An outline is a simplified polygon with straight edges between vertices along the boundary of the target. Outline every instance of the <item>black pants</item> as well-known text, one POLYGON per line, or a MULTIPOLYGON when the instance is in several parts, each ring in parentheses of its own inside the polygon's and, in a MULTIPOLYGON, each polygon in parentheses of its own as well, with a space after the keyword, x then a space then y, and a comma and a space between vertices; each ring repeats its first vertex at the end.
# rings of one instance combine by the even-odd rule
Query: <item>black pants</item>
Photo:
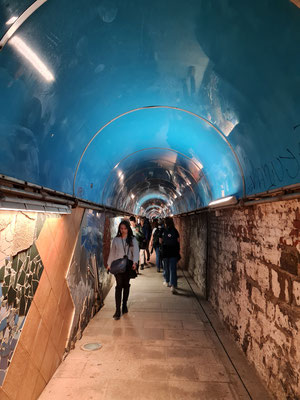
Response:
POLYGON ((126 272, 121 274, 117 274, 115 275, 116 281, 116 287, 118 287, 122 289, 125 288, 129 286, 130 276, 129 278, 129 273, 127 270, 126 272))
POLYGON ((129 296, 130 284, 129 285, 130 277, 128 269, 125 273, 115 275, 116 282, 115 295, 116 311, 119 312, 120 310, 122 298, 122 291, 123 293, 123 307, 128 305, 127 304, 128 296, 129 296))

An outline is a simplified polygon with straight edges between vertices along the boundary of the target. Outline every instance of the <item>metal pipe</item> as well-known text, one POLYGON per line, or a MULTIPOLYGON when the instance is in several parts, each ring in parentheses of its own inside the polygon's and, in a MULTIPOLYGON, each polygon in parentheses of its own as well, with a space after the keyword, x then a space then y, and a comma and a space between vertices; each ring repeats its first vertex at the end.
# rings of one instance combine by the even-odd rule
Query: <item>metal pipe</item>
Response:
POLYGON ((204 207, 202 209, 194 210, 189 212, 176 215, 174 216, 178 217, 182 217, 189 216, 195 214, 199 214, 203 212, 208 212, 220 210, 224 210, 232 208, 239 208, 266 203, 268 203, 287 200, 300 199, 300 192, 295 192, 297 193, 292 193, 284 194, 276 196, 263 197, 263 198, 255 200, 251 200, 241 199, 238 203, 234 205, 215 207, 214 208, 204 207))
POLYGON ((60 199, 56 197, 47 195, 44 195, 40 193, 30 192, 20 189, 13 188, 7 187, 0 185, 0 192, 18 196, 22 196, 27 198, 31 198, 46 201, 48 201, 60 204, 69 205, 74 205, 76 201, 72 201, 64 199, 60 199))
POLYGON ((283 192, 290 190, 299 190, 300 186, 299 182, 298 184, 295 184, 284 186, 277 188, 265 191, 266 192, 262 192, 247 196, 247 200, 248 199, 259 197, 262 197, 267 194, 273 194, 283 192))
POLYGON ((241 202, 240 205, 241 206, 250 206, 259 204, 275 202, 277 201, 290 200, 300 198, 300 192, 298 192, 296 193, 284 194, 282 195, 270 197, 265 198, 261 199, 246 201, 241 202))
MULTIPOLYGON (((102 212, 109 211, 115 214, 132 215, 126 211, 115 209, 115 208, 98 205, 90 202, 81 200, 77 201, 76 199, 70 200, 63 198, 43 194, 41 193, 31 192, 21 189, 0 185, 0 193, 9 194, 12 196, 20 196, 29 199, 45 201, 49 201, 50 202, 64 205, 68 205, 74 207, 79 206, 86 209, 92 209, 96 211, 100 211, 102 212)), ((14 180, 15 182, 26 186, 26 182, 14 180)), ((34 185, 37 189, 44 190, 49 190, 35 185, 34 185)), ((67 198, 73 198, 70 196, 66 195, 67 198)), ((56 191, 50 190, 53 194, 56 191)), ((62 192, 61 196, 66 196, 62 192)))
POLYGON ((42 186, 15 178, 11 177, 1 174, 0 177, 1 182, 2 180, 9 183, 10 184, 15 184, 19 185, 23 187, 28 187, 43 191, 57 196, 58 195, 65 197, 63 198, 68 198, 74 200, 73 196, 64 192, 59 191, 42 186))
POLYGON ((106 212, 108 211, 113 213, 116 214, 129 216, 132 215, 132 214, 122 210, 115 209, 111 207, 102 206, 89 203, 88 202, 78 201, 77 206, 85 209, 89 209, 101 212, 106 212))

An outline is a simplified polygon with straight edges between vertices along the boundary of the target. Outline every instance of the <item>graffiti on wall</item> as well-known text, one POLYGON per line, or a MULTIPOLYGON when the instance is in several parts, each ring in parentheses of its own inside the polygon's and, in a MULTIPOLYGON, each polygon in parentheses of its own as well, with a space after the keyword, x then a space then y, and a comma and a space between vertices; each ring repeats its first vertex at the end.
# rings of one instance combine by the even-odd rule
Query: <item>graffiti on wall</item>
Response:
POLYGON ((247 188, 247 192, 252 193, 256 193, 259 191, 270 190, 285 185, 285 181, 288 179, 292 181, 298 178, 300 171, 300 155, 299 151, 300 147, 300 141, 298 144, 298 149, 291 149, 287 147, 283 151, 268 162, 260 165, 256 165, 250 160, 246 158, 243 160, 246 166, 246 170, 250 170, 250 174, 246 176, 247 188))

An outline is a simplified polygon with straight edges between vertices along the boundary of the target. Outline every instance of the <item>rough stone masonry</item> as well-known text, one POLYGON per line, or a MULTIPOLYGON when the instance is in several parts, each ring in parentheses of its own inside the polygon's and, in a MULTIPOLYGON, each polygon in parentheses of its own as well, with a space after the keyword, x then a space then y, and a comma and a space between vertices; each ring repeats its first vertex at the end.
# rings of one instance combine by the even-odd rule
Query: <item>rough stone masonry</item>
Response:
POLYGON ((205 296, 205 277, 207 277, 207 295, 214 308, 248 358, 255 366, 260 376, 276 399, 300 399, 300 254, 300 221, 299 200, 269 203, 243 208, 235 208, 177 219, 177 225, 181 234, 183 260, 205 296))

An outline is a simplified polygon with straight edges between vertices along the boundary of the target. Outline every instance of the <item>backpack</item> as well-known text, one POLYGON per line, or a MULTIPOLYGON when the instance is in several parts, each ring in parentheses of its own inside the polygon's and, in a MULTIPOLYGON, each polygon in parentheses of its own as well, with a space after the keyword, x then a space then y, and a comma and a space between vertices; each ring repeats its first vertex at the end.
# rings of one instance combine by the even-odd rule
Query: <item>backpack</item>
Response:
POLYGON ((162 235, 163 242, 162 240, 163 247, 164 246, 171 247, 175 246, 174 247, 178 245, 178 239, 177 241, 178 235, 175 229, 169 230, 165 229, 162 235))

